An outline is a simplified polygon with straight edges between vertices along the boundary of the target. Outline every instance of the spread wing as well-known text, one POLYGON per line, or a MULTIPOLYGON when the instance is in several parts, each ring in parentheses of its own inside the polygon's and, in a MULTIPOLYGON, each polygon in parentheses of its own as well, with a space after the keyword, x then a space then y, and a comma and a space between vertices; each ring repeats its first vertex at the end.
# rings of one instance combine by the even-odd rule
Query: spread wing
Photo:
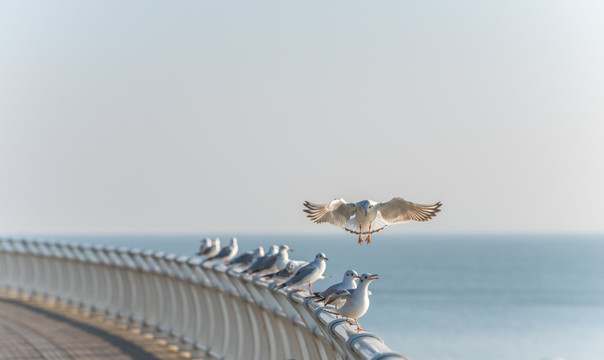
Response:
POLYGON ((431 205, 416 204, 405 200, 402 198, 398 197, 390 200, 390 201, 376 205, 383 220, 388 224, 392 224, 411 221, 412 220, 422 222, 429 220, 436 215, 436 213, 440 212, 441 202, 431 205))
POLYGON ((303 202, 306 209, 303 210, 312 221, 319 223, 327 222, 338 227, 344 227, 352 216, 356 213, 356 207, 354 203, 349 203, 340 198, 332 201, 332 202, 325 204, 314 204, 307 201, 303 202))

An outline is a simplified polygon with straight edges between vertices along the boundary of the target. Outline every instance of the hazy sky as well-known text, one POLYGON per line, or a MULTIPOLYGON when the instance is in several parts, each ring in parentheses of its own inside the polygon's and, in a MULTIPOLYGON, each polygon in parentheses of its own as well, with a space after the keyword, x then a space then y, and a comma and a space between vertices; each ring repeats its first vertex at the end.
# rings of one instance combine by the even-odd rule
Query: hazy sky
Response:
POLYGON ((352 202, 367 198, 383 202, 397 195, 419 203, 443 202, 443 211, 429 223, 396 225, 388 232, 437 232, 604 231, 604 2, 594 1, 102 1, 0 1, 0 233, 131 232, 339 232, 333 226, 312 224, 302 213, 302 201, 325 202, 340 196, 352 202))

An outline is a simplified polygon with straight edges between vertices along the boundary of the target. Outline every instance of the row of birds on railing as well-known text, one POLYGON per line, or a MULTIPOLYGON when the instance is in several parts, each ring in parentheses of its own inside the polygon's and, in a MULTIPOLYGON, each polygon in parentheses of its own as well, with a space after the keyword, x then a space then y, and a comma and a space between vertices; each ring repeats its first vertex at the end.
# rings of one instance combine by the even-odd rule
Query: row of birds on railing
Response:
POLYGON ((359 276, 355 270, 348 270, 344 273, 342 281, 332 285, 320 292, 312 292, 312 283, 326 277, 324 273, 328 259, 324 253, 318 253, 312 262, 293 260, 289 258, 289 252, 294 251, 287 245, 273 245, 266 254, 262 246, 237 256, 239 248, 236 238, 232 238, 228 246, 221 247, 219 238, 213 239, 204 238, 197 256, 207 257, 203 262, 224 261, 224 265, 230 268, 237 269, 242 273, 274 280, 278 284, 277 289, 297 287, 308 285, 309 296, 319 302, 323 302, 325 306, 333 305, 333 308, 324 308, 327 312, 345 317, 348 323, 356 326, 358 331, 364 330, 360 328, 357 319, 363 316, 369 308, 369 298, 370 292, 367 287, 373 280, 378 279, 377 274, 365 273, 359 276))

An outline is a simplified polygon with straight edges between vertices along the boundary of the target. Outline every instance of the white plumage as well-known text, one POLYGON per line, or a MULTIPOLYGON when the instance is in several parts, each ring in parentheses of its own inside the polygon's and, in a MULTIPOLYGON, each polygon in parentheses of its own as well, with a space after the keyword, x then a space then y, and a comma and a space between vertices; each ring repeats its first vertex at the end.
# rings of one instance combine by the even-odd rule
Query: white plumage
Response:
POLYGON ((336 292, 344 290, 352 291, 352 290, 357 288, 357 285, 355 281, 359 278, 358 273, 354 270, 347 270, 343 276, 343 280, 340 282, 332 285, 323 291, 314 293, 317 302, 318 301, 324 301, 326 305, 329 304, 333 304, 336 308, 336 310, 339 305, 343 305, 345 303, 345 299, 339 299, 333 296, 336 292))
POLYGON ((221 248, 220 244, 220 240, 219 238, 215 238, 215 239, 211 244, 211 245, 205 248, 203 252, 200 251, 199 255, 202 255, 207 257, 208 258, 212 257, 216 255, 220 252, 221 248))
POLYGON ((349 319, 354 319, 358 331, 364 330, 359 327, 358 318, 362 317, 367 311, 369 307, 369 295, 368 286, 371 281, 378 279, 377 274, 370 274, 364 273, 359 278, 359 283, 357 287, 354 291, 344 290, 339 291, 331 295, 333 297, 345 301, 344 305, 340 308, 334 311, 332 310, 327 311, 346 317, 349 324, 354 325, 349 319))
POLYGON ((396 197, 387 202, 380 203, 370 200, 365 200, 355 203, 350 203, 341 198, 336 199, 329 203, 323 204, 315 204, 307 201, 303 204, 307 208, 303 210, 311 220, 317 223, 322 223, 326 222, 336 226, 344 228, 347 231, 359 235, 359 245, 362 241, 362 235, 367 234, 366 242, 371 243, 370 234, 380 231, 389 225, 407 222, 412 220, 422 222, 429 220, 437 214, 440 210, 442 203, 438 202, 432 205, 423 205, 407 201, 400 197, 396 197))
POLYGON ((277 287, 278 289, 280 288, 292 286, 303 286, 307 284, 309 285, 309 293, 313 294, 312 293, 312 283, 321 278, 322 277, 326 267, 325 261, 328 259, 324 253, 318 253, 315 258, 315 260, 306 265, 299 270, 290 278, 284 283, 277 287))
POLYGON ((238 251, 238 243, 236 238, 232 238, 229 245, 228 245, 224 247, 215 255, 211 257, 207 257, 209 258, 204 261, 223 260, 224 260, 226 265, 228 266, 228 264, 229 260, 235 257, 238 251))

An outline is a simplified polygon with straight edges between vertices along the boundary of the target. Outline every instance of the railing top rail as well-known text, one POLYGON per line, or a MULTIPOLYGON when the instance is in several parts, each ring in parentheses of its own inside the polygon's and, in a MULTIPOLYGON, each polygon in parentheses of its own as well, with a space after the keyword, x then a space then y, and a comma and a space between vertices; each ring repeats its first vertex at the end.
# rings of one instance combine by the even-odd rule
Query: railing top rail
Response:
POLYGON ((234 296, 255 304, 265 311, 270 311, 273 315, 287 318, 296 327, 302 326, 311 333, 340 348, 345 357, 376 360, 381 359, 406 359, 403 355, 393 351, 384 344, 383 340, 376 335, 368 332, 358 333, 348 326, 344 319, 337 319, 316 302, 303 296, 295 290, 276 289, 276 283, 238 272, 221 264, 212 265, 203 262, 202 258, 145 249, 122 247, 59 242, 53 242, 23 239, 19 241, 12 238, 6 239, 0 238, 0 253, 29 254, 62 260, 74 261, 81 263, 104 264, 105 267, 115 267, 128 271, 135 270, 162 275, 199 284, 205 287, 210 287, 229 296, 234 296))

